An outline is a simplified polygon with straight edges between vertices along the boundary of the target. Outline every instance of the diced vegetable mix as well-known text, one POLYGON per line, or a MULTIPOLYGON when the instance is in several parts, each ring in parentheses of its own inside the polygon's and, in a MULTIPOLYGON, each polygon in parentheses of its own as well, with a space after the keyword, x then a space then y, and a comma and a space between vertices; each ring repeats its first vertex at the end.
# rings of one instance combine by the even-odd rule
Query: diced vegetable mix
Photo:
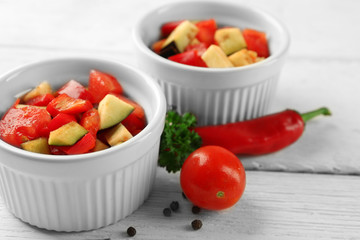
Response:
POLYGON ((0 122, 0 136, 2 140, 14 146, 30 151, 39 153, 60 155, 69 154, 80 154, 102 150, 123 143, 137 134, 147 125, 144 110, 139 104, 125 96, 121 85, 113 75, 92 69, 89 75, 89 84, 87 88, 75 80, 70 80, 55 92, 48 82, 43 82, 16 101, 3 116, 0 122))
POLYGON ((241 30, 236 27, 219 27, 214 19, 209 19, 205 20, 197 21, 184 20, 168 22, 162 25, 161 30, 161 38, 150 46, 154 52, 172 61, 187 65, 199 67, 220 68, 240 67, 258 62, 270 56, 266 33, 253 29, 245 29, 241 30))

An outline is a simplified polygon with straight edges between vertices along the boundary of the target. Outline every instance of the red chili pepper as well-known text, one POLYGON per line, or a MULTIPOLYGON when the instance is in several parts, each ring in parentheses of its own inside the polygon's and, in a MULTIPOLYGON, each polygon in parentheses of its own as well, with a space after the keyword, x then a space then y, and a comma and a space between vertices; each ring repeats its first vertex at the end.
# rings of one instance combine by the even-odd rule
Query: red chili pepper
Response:
POLYGON ((221 146, 229 150, 235 154, 240 154, 257 155, 275 152, 288 146, 300 138, 304 130, 305 124, 307 121, 319 115, 331 115, 329 109, 325 108, 321 108, 314 111, 302 114, 300 114, 293 110, 288 110, 254 119, 245 121, 213 126, 206 126, 196 127, 195 130, 200 136, 203 142, 203 146, 210 145, 216 145, 221 146))

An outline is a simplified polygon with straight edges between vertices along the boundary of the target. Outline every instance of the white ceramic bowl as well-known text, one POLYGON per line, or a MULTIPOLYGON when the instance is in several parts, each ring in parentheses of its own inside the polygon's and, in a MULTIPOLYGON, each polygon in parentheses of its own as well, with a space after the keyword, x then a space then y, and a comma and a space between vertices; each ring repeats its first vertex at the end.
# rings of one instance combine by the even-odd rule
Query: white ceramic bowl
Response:
POLYGON ((116 62, 99 59, 68 58, 43 61, 23 66, 12 71, 0 77, 0 109, 1 115, 10 107, 15 100, 14 96, 21 91, 35 86, 45 79, 56 89, 70 79, 75 79, 87 85, 90 69, 96 69, 113 74, 121 83, 126 93, 144 107, 148 123, 144 130, 134 137, 123 144, 101 151, 87 154, 60 156, 33 153, 11 146, 0 139, 0 193, 8 209, 16 216, 22 220, 38 227, 58 231, 80 231, 94 229, 114 223, 130 214, 140 206, 148 196, 153 184, 156 172, 160 137, 163 129, 166 109, 165 98, 159 86, 146 75, 131 67, 116 62))
POLYGON ((235 4, 218 1, 180 1, 158 7, 146 13, 136 24, 133 31, 137 60, 140 68, 156 79, 164 91, 168 105, 176 106, 177 110, 181 113, 189 111, 197 116, 199 125, 212 124, 218 124, 254 118, 266 114, 273 98, 274 98, 280 73, 289 45, 289 34, 283 24, 268 14, 260 10, 244 4, 235 4), (271 56, 263 61, 243 67, 223 69, 214 69, 189 66, 170 61, 154 53, 149 47, 159 38, 161 25, 169 21, 188 19, 208 19, 213 18, 220 24, 234 26, 241 28, 252 28, 266 32, 269 42, 271 56))

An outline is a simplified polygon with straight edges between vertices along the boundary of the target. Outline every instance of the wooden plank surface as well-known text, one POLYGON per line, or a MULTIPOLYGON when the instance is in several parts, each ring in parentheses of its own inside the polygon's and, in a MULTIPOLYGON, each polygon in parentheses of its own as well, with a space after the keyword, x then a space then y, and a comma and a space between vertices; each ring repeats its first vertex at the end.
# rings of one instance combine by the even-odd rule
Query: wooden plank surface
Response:
POLYGON ((95 239, 103 239, 111 236, 111 240, 127 238, 126 229, 130 226, 134 226, 138 230, 135 239, 215 239, 263 239, 276 240, 287 239, 291 240, 310 239, 358 239, 360 226, 360 177, 350 176, 314 174, 305 174, 247 171, 247 184, 245 192, 240 201, 231 209, 219 212, 203 211, 196 215, 191 212, 192 205, 182 197, 178 174, 169 174, 162 169, 159 169, 153 193, 143 206, 130 216, 115 224, 98 230, 80 233, 59 233, 37 229, 28 225, 13 217, 0 201, 0 240, 51 239, 86 240, 95 239), (163 216, 162 210, 175 200, 180 202, 179 212, 173 213, 170 218, 163 216), (195 231, 190 228, 190 222, 195 219, 201 219, 204 225, 199 231, 195 231))

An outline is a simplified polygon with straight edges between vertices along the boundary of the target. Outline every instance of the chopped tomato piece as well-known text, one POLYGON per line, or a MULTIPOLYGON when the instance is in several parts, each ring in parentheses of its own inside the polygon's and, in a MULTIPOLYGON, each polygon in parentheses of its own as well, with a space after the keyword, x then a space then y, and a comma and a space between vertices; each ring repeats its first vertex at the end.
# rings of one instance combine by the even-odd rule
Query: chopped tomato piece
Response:
POLYGON ((257 52, 258 56, 267 58, 270 55, 266 35, 264 32, 262 32, 252 29, 243 29, 242 33, 247 45, 247 49, 257 52))
POLYGON ((215 20, 214 19, 210 19, 208 20, 204 20, 199 22, 195 24, 198 28, 199 30, 196 36, 196 37, 199 41, 207 44, 207 46, 209 46, 214 43, 214 36, 217 29, 217 25, 215 20))
POLYGON ((93 107, 90 101, 81 99, 75 99, 71 97, 70 97, 66 94, 60 94, 60 95, 53 99, 47 106, 46 110, 53 116, 55 116, 60 113, 72 114, 76 114, 80 113, 85 112, 93 107))
POLYGON ((74 115, 67 114, 63 113, 59 113, 52 119, 48 125, 49 131, 51 131, 55 130, 64 125, 70 122, 75 121, 76 123, 76 119, 74 115))
POLYGON ((89 91, 93 98, 93 103, 97 103, 101 101, 107 94, 111 93, 118 94, 122 94, 123 90, 122 86, 120 84, 115 77, 109 74, 105 73, 96 70, 92 70, 90 71, 89 82, 88 91, 89 91))
POLYGON ((163 37, 167 37, 177 26, 181 24, 184 20, 179 20, 181 21, 176 21, 168 22, 162 25, 161 30, 161 36, 163 37))
POLYGON ((187 51, 196 50, 198 51, 198 55, 200 56, 206 51, 209 46, 207 43, 202 42, 197 44, 192 45, 188 45, 185 49, 185 53, 187 51))
POLYGON ((6 142, 15 146, 19 147, 21 143, 41 137, 47 137, 49 133, 48 127, 48 123, 51 121, 51 117, 48 112, 44 109, 36 107, 30 106, 29 107, 17 108, 11 108, 6 114, 0 122, 0 135, 2 139, 6 142))
POLYGON ((2 117, 2 120, 11 109, 16 108, 16 107, 21 101, 18 97, 13 104, 5 113, 2 117))
POLYGON ((80 125, 81 125, 89 132, 94 136, 96 137, 96 135, 100 127, 100 117, 98 111, 98 110, 93 108, 84 113, 80 121, 80 125))
POLYGON ((88 133, 77 142, 74 145, 70 146, 58 146, 59 149, 63 152, 67 154, 81 154, 89 152, 91 149, 95 147, 96 139, 91 133, 88 133))
POLYGON ((128 116, 121 122, 133 136, 134 136, 140 132, 141 130, 145 128, 146 124, 145 113, 142 107, 137 103, 122 95, 117 95, 117 97, 126 102, 132 105, 134 108, 133 112, 128 116))
POLYGON ((73 98, 78 99, 78 98, 81 99, 92 101, 92 97, 88 90, 82 85, 78 82, 74 80, 71 80, 68 82, 60 88, 57 92, 57 94, 64 94, 64 93, 73 98))
POLYGON ((202 60, 201 56, 199 55, 197 49, 193 50, 177 54, 170 57, 168 59, 176 62, 188 65, 200 67, 207 67, 206 63, 202 60))
POLYGON ((26 102, 24 103, 28 105, 39 106, 46 106, 55 98, 52 94, 48 93, 49 94, 40 95, 30 99, 30 100, 26 102))

